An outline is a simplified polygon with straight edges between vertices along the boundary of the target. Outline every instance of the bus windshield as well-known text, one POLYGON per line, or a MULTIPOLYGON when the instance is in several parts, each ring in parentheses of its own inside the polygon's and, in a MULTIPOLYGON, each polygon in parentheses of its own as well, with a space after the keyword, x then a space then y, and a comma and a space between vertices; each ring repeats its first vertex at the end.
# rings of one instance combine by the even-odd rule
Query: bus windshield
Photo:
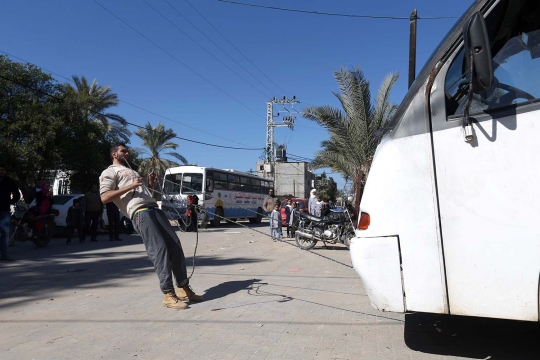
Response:
POLYGON ((182 174, 167 174, 165 177, 164 192, 165 194, 170 195, 175 195, 180 193, 180 183, 181 185, 182 174))

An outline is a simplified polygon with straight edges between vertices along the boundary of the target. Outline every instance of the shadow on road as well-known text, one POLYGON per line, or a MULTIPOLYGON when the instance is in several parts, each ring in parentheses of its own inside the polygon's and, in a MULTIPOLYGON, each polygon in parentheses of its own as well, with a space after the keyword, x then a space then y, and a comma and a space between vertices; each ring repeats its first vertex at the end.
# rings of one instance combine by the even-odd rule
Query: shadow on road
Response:
POLYGON ((247 290, 251 288, 254 283, 261 281, 260 279, 249 279, 251 280, 231 281, 225 282, 210 288, 205 291, 204 295, 204 299, 207 301, 221 298, 226 296, 237 292, 243 290, 247 290))
MULTIPOLYGON (((35 300, 41 298, 51 297, 58 291, 69 289, 85 289, 114 287, 119 286, 118 280, 137 278, 154 273, 153 267, 138 236, 123 236, 124 241, 119 242, 99 241, 95 243, 88 242, 81 244, 76 242, 66 246, 64 239, 54 239, 48 247, 36 250, 31 243, 20 244, 10 249, 10 253, 17 261, 0 263, 0 309, 35 300), (138 247, 126 247, 130 245, 141 245, 138 247)), ((260 260, 251 258, 237 257, 227 258, 208 256, 197 256, 195 260, 196 266, 215 267, 233 264, 253 263, 260 260)), ((192 257, 187 254, 186 265, 191 271, 192 257)), ((157 287, 158 281, 156 276, 155 281, 157 287)))
POLYGON ((527 322, 436 314, 414 313, 405 315, 405 331, 404 335, 406 345, 413 350, 433 354, 495 360, 506 359, 512 360, 523 359, 540 359, 540 324, 536 322, 527 322))

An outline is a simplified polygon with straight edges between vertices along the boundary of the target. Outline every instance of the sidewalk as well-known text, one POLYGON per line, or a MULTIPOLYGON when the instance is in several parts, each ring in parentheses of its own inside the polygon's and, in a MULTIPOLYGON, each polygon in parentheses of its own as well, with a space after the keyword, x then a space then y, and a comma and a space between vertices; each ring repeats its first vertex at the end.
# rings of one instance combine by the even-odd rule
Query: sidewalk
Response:
MULTIPOLYGON (((220 228, 200 231, 195 273, 190 283, 195 291, 204 295, 206 302, 190 304, 190 309, 179 311, 162 307, 158 281, 139 237, 123 235, 123 242, 108 242, 106 236, 100 236, 97 243, 65 244, 65 239, 54 239, 48 248, 34 249, 32 244, 20 243, 10 249, 11 255, 20 260, 13 263, 0 262, 0 359, 344 359, 444 359, 496 357, 506 352, 521 351, 526 355, 536 353, 537 324, 513 325, 512 334, 503 338, 514 343, 505 347, 497 342, 497 334, 472 335, 473 342, 462 341, 462 328, 470 328, 475 323, 456 324, 442 316, 422 314, 405 315, 379 312, 371 307, 360 280, 351 267, 348 251, 344 246, 327 249, 318 245, 313 253, 297 249, 293 240, 274 242, 267 236, 234 225, 224 225, 220 228)), ((190 272, 195 242, 195 233, 180 233, 190 272)), ((268 223, 262 223, 256 229, 268 233, 268 223)), ((501 323, 481 323, 492 329, 501 323)), ((517 322, 502 322, 505 326, 517 322)))

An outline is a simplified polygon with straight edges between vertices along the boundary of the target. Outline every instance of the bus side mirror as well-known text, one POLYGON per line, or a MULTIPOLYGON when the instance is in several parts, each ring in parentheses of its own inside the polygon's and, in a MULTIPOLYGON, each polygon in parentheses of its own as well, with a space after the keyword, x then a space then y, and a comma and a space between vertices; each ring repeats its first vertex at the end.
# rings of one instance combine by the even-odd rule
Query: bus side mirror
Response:
POLYGON ((463 32, 465 47, 466 69, 469 70, 467 78, 472 86, 473 93, 478 94, 484 91, 492 86, 494 78, 489 37, 483 16, 480 12, 476 12, 471 17, 464 27, 463 32))
POLYGON ((212 192, 207 191, 205 192, 204 193, 204 200, 208 200, 212 199, 212 192))

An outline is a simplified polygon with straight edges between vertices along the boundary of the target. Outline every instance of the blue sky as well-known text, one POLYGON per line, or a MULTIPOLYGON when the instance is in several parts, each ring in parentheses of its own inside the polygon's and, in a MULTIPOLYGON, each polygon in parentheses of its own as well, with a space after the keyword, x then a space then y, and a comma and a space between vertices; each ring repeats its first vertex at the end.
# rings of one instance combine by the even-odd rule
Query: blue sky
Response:
MULTIPOLYGON (((392 102, 399 103, 407 91, 409 20, 350 18, 296 13, 236 5, 209 0, 126 0, 20 0, 3 2, 0 50, 66 77, 76 75, 98 80, 100 85, 111 85, 123 103, 111 110, 138 125, 162 122, 184 138, 232 147, 264 148, 266 133, 266 101, 273 97, 294 96, 302 102, 295 109, 313 105, 338 104, 332 92, 338 90, 332 73, 341 67, 360 66, 371 83, 374 94, 387 72, 398 72, 401 76, 392 93, 392 102), (99 3, 153 42, 149 41, 102 8, 99 3), (245 58, 212 27, 217 29, 249 59, 245 58), (210 38, 214 44, 192 26, 190 22, 210 38), (133 104, 160 116, 136 108, 127 104, 133 104), (213 26, 203 19, 194 9, 198 10, 213 26), (215 43, 229 55, 224 54, 215 43)), ((341 0, 328 1, 320 0, 240 0, 245 3, 329 12, 365 15, 407 17, 415 7, 420 17, 459 17, 472 4, 472 0, 424 0, 408 1, 386 0, 371 1, 341 0)), ((254 168, 263 151, 231 150, 200 145, 178 140, 178 151, 194 164, 247 171, 254 168)), ((298 115, 294 131, 284 128, 276 128, 275 142, 287 144, 290 153, 311 159, 327 136, 326 130, 298 115)), ((440 41, 457 19, 426 20, 419 20, 417 46, 417 73, 440 41)), ((344 183, 338 174, 331 174, 341 187, 344 183)), ((133 136, 131 145, 140 146, 139 138, 133 136)), ((53 74, 61 83, 67 80, 53 74)))

